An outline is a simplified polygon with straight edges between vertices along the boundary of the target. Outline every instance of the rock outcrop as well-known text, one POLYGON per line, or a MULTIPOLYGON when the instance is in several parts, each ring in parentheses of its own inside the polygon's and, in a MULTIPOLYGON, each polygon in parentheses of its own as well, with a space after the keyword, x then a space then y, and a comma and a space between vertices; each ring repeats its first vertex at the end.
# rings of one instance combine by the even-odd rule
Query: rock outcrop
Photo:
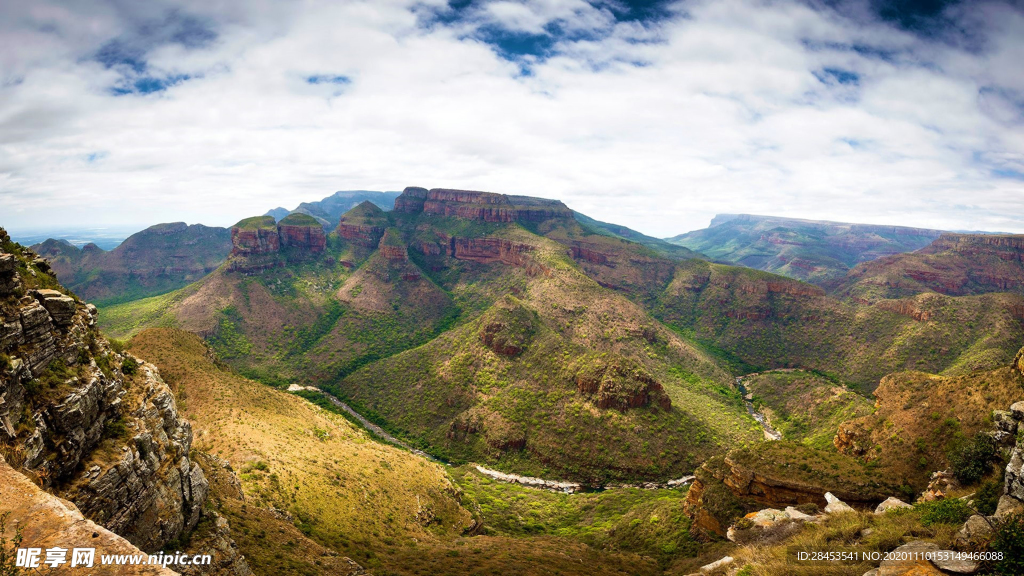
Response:
POLYGON ((272 216, 261 216, 244 219, 231 228, 232 249, 228 261, 228 270, 248 273, 283 266, 288 260, 303 259, 323 252, 326 248, 326 234, 318 221, 311 216, 301 213, 291 213, 276 224, 272 216))
POLYGON ((522 196, 516 196, 485 192, 447 189, 427 189, 415 187, 407 187, 395 202, 395 212, 404 213, 422 213, 455 217, 490 222, 538 222, 554 218, 565 219, 572 218, 573 213, 561 201, 522 196))
MULTIPOLYGON (((8 529, 16 520, 22 531, 23 546, 44 549, 55 547, 69 548, 79 545, 95 548, 94 566, 98 567, 102 555, 146 555, 143 551, 124 538, 88 519, 72 504, 42 490, 13 468, 0 455, 0 514, 11 513, 7 521, 8 529)), ((147 575, 174 576, 175 572, 159 566, 126 566, 108 565, 103 567, 103 574, 116 575, 147 575)), ((69 550, 66 564, 46 572, 52 574, 76 574, 82 572, 82 567, 71 568, 69 550)), ((44 558, 40 558, 40 566, 44 566, 44 558)))
POLYGON ((612 408, 624 410, 655 405, 664 410, 671 410, 671 401, 661 384, 635 360, 615 355, 609 359, 585 358, 574 364, 570 369, 574 374, 573 378, 579 393, 593 396, 596 405, 600 408, 612 408))
POLYGON ((17 280, 27 288, 27 295, 0 294, 0 324, 3 328, 0 350, 0 444, 10 465, 70 502, 86 517, 146 551, 156 551, 188 534, 199 522, 209 486, 201 468, 192 459, 192 429, 188 422, 179 416, 173 394, 154 367, 113 349, 95 327, 97 310, 58 289, 37 287, 58 285, 36 262, 31 251, 5 241, 3 245, 30 275, 17 280))
POLYGON ((339 237, 356 245, 366 248, 376 248, 385 232, 387 225, 387 220, 385 212, 369 201, 364 201, 341 216, 335 230, 339 237))

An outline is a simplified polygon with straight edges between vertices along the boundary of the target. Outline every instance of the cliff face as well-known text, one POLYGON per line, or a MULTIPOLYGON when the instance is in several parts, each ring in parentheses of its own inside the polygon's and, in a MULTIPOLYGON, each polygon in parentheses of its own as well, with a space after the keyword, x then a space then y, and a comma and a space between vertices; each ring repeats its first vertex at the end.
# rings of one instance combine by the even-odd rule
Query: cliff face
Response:
POLYGON ((1 258, 6 289, 0 293, 0 448, 9 463, 44 487, 71 501, 87 518, 124 537, 142 550, 155 551, 190 532, 198 524, 209 486, 200 467, 191 461, 192 429, 188 422, 179 417, 172 393, 154 367, 113 349, 95 327, 97 309, 65 294, 30 251, 7 241, 5 233, 0 229, 0 243, 7 252, 1 258))
POLYGON ((444 189, 426 189, 409 186, 395 202, 395 212, 410 213, 424 213, 491 222, 538 222, 554 218, 565 219, 572 218, 572 211, 559 201, 522 196, 513 196, 486 192, 444 189))
MULTIPOLYGON (((52 547, 67 547, 71 544, 85 544, 96 549, 97 563, 99 555, 143 555, 143 551, 120 536, 84 517, 74 505, 42 490, 13 468, 0 455, 0 513, 11 512, 22 527, 25 545, 44 549, 52 547)), ((176 572, 157 566, 104 566, 104 574, 119 575, 150 575, 173 576, 176 572)), ((68 568, 68 574, 75 571, 68 568)))
POLYGON ((244 219, 231 228, 232 248, 228 264, 229 270, 249 273, 275 267, 283 266, 288 259, 300 259, 323 252, 326 248, 326 234, 318 221, 306 214, 294 213, 287 216, 276 225, 272 216, 263 216, 244 219))

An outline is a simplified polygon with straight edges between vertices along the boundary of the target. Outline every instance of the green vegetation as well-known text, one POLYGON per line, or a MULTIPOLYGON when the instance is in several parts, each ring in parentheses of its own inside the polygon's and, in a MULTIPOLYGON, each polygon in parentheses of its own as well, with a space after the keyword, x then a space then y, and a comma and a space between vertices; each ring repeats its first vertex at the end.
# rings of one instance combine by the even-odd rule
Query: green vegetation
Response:
MULTIPOLYGON (((320 223, 316 219, 309 215, 298 212, 293 212, 280 220, 279 225, 300 226, 319 227, 320 223)), ((263 218, 270 218, 272 221, 272 217, 268 216, 263 218)), ((246 220, 241 221, 246 223, 246 220)))
POLYGON ((23 541, 23 532, 24 526, 18 525, 13 535, 8 539, 7 524, 11 512, 0 513, 0 576, 18 576, 22 571, 16 566, 17 552, 23 541))
POLYGON ((265 215, 246 218, 235 224, 234 227, 244 230, 250 230, 276 228, 276 220, 271 216, 265 215))
POLYGON ((991 550, 1002 553, 1003 557, 996 565, 997 574, 1014 575, 1024 573, 1024 514, 1016 513, 1008 516, 997 524, 990 546, 991 550))
POLYGON ((928 502, 919 503, 914 506, 921 512, 920 519, 923 526, 929 526, 936 524, 962 525, 975 511, 967 501, 956 497, 928 502))
POLYGON ((959 434, 951 442, 946 453, 955 476, 963 485, 972 485, 978 481, 991 470, 991 465, 996 455, 996 446, 990 435, 980 431, 969 437, 959 434))
POLYGON ((463 491, 463 505, 480 517, 487 534, 517 537, 547 535, 573 539, 597 548, 636 552, 655 559, 662 568, 678 557, 696 556, 700 546, 689 534, 690 520, 682 513, 687 489, 645 490, 634 488, 620 488, 591 493, 562 494, 524 487, 489 479, 467 465, 452 470, 452 476, 463 491))

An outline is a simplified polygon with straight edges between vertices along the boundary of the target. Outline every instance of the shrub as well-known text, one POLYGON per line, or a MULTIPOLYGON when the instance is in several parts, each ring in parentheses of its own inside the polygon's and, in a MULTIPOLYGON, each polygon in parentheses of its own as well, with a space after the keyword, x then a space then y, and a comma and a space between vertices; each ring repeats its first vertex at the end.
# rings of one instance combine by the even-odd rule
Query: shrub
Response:
POLYGON ((123 418, 118 418, 109 420, 105 423, 103 435, 104 438, 124 438, 128 436, 128 430, 124 421, 123 418))
POLYGON ((140 363, 131 356, 127 356, 123 362, 121 367, 122 373, 126 376, 130 376, 134 375, 137 371, 139 364, 140 363))
POLYGON ((958 498, 952 498, 918 504, 915 507, 922 511, 921 520, 922 524, 926 526, 930 526, 934 524, 961 524, 967 520, 975 512, 967 502, 958 498))
POLYGON ((5 512, 0 515, 0 576, 16 576, 22 572, 16 566, 16 554, 22 543, 22 527, 18 526, 13 536, 8 541, 6 529, 7 520, 11 512, 5 512))
POLYGON ((0 353, 0 370, 7 370, 10 366, 10 358, 6 354, 0 353))
POLYGON ((990 543, 990 548, 996 552, 1002 552, 1004 558, 995 565, 998 574, 1024 574, 1024 514, 1016 513, 1008 516, 996 524, 993 538, 990 543))
POLYGON ((985 480, 975 494, 974 498, 975 506, 979 513, 987 516, 994 514, 999 500, 1003 493, 1004 484, 1001 478, 985 480))
POLYGON ((990 436, 982 432, 978 432, 972 438, 959 435, 955 437, 947 451, 947 456, 950 462, 954 476, 963 484, 967 485, 976 483, 990 470, 992 461, 996 454, 995 444, 990 436))

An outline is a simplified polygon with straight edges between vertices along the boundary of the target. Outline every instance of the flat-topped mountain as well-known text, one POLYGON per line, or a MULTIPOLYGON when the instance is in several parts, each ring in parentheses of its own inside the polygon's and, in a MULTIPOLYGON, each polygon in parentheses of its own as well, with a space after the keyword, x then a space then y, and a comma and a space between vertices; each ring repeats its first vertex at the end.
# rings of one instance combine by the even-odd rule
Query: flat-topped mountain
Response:
POLYGON ((228 265, 229 269, 237 271, 253 271, 266 268, 283 266, 287 259, 302 260, 323 252, 326 246, 326 234, 318 221, 311 216, 301 213, 293 213, 284 217, 280 222, 276 222, 272 216, 260 216, 243 219, 231 228, 231 250, 228 265))
POLYGON ((819 284, 841 277, 856 264, 881 257, 920 249, 939 237, 942 231, 898 226, 869 225, 743 214, 720 214, 715 217, 708 228, 687 233, 666 240, 702 253, 715 260, 763 270, 819 284))
POLYGON ((431 190, 415 187, 407 187, 395 201, 394 211, 413 214, 418 213, 460 217, 460 218, 490 222, 536 222, 554 218, 565 219, 572 218, 573 214, 561 201, 523 196, 517 196, 485 192, 436 188, 431 190))
POLYGON ((136 299, 173 290, 199 279, 218 267, 226 258, 231 247, 229 231, 224 228, 178 222, 156 225, 132 235, 113 250, 105 251, 93 244, 88 244, 80 249, 65 241, 51 239, 33 246, 33 250, 48 260, 60 281, 78 295, 101 305, 121 301, 136 299))
POLYGON ((900 298, 924 292, 934 292, 954 296, 1000 292, 1024 293, 1024 235, 1000 235, 944 233, 927 247, 912 253, 894 255, 858 265, 843 278, 835 281, 831 289, 837 296, 853 298, 866 302, 889 298, 900 298))

